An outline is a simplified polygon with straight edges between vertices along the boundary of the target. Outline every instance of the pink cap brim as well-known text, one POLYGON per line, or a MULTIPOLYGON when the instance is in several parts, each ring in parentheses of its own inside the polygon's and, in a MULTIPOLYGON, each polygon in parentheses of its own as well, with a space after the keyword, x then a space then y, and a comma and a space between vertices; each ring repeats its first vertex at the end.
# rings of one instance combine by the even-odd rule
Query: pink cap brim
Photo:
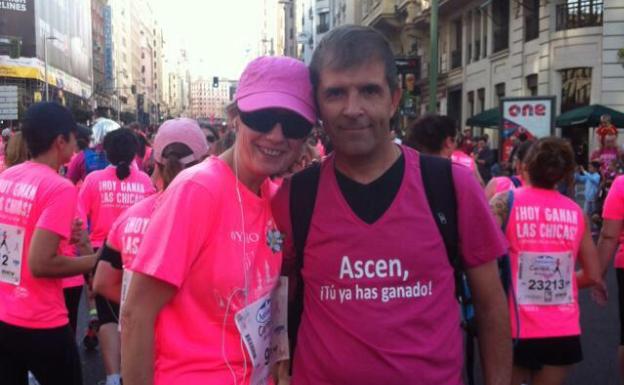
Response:
POLYGON ((276 92, 262 92, 248 95, 237 100, 237 104, 240 111, 245 112, 250 112, 262 109, 275 108, 281 108, 290 110, 302 116, 312 124, 316 124, 316 114, 314 108, 298 98, 284 93, 276 92))

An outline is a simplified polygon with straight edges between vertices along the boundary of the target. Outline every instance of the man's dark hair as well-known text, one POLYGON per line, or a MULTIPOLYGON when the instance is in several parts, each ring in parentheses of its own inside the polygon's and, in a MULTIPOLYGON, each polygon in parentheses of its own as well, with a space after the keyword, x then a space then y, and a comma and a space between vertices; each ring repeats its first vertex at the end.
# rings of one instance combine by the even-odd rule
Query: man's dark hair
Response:
POLYGON ((327 68, 334 70, 344 70, 358 67, 376 60, 381 61, 384 66, 385 78, 392 93, 398 88, 397 69, 393 53, 389 43, 382 34, 369 27, 350 25, 346 25, 333 29, 327 33, 315 49, 309 67, 311 80, 315 93, 319 86, 321 70, 327 68))
POLYGON ((457 128, 454 120, 446 116, 435 115, 431 114, 423 117, 414 122, 409 128, 407 137, 405 141, 407 145, 425 153, 432 154, 439 154, 443 147, 444 141, 449 137, 454 139, 457 133, 457 128))
POLYGON ((54 102, 40 102, 32 105, 27 109, 22 122, 22 130, 24 139, 32 158, 39 156, 49 150, 59 135, 68 141, 71 133, 76 133, 77 129, 76 123, 70 110, 54 102))
POLYGON ((91 133, 92 135, 91 129, 84 125, 80 124, 77 125, 76 139, 78 148, 82 151, 89 147, 89 145, 91 138, 91 133))

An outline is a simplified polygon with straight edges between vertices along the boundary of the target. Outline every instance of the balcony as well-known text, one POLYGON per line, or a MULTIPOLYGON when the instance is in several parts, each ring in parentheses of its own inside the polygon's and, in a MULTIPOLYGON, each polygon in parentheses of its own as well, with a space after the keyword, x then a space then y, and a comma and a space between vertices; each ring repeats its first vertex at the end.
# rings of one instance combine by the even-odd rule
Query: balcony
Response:
POLYGON ((399 30, 402 25, 395 8, 396 2, 395 0, 366 0, 363 5, 363 13, 362 24, 368 26, 380 29, 390 29, 399 30))
POLYGON ((559 31, 578 28, 601 26, 603 25, 603 0, 581 0, 579 1, 570 1, 556 6, 556 30, 559 31))

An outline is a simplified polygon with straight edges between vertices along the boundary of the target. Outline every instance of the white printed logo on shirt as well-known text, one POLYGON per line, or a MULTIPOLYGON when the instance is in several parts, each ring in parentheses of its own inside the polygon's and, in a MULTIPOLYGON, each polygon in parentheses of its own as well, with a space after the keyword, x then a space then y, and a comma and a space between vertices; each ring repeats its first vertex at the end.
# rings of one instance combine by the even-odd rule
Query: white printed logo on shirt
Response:
POLYGON ((563 305, 573 303, 572 281, 574 264, 572 256, 570 252, 521 252, 519 255, 519 261, 517 283, 517 300, 520 305, 563 305))
POLYGON ((0 224, 0 282, 8 283, 19 286, 21 279, 22 251, 23 251, 24 237, 25 232, 23 228, 6 224, 0 224))

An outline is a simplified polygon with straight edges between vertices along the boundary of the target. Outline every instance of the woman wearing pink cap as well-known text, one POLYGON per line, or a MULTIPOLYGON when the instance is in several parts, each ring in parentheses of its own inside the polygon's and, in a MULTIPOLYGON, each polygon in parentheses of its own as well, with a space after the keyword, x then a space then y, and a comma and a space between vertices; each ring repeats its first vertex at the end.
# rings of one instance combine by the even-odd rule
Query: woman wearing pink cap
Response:
POLYGON ((602 286, 596 249, 591 238, 587 219, 578 204, 556 191, 555 186, 574 171, 574 154, 569 143, 559 138, 550 137, 538 140, 529 149, 523 164, 525 186, 495 195, 491 202, 494 213, 501 224, 505 223, 504 230, 509 244, 512 278, 510 309, 512 336, 518 337, 514 349, 513 385, 528 384, 562 384, 571 367, 582 360, 580 333, 580 312, 577 289, 597 285, 602 286), (578 260, 582 270, 574 271, 578 260))
POLYGON ((284 57, 261 57, 251 62, 242 74, 236 96, 233 124, 238 133, 234 146, 218 157, 213 157, 181 173, 166 190, 153 214, 138 253, 129 267, 133 274, 122 313, 122 373, 125 384, 263 384, 268 383, 271 347, 267 341, 271 328, 271 295, 277 284, 282 258, 281 253, 282 237, 276 228, 270 208, 271 183, 268 177, 281 173, 293 163, 316 119, 312 90, 306 66, 298 60, 284 57))

